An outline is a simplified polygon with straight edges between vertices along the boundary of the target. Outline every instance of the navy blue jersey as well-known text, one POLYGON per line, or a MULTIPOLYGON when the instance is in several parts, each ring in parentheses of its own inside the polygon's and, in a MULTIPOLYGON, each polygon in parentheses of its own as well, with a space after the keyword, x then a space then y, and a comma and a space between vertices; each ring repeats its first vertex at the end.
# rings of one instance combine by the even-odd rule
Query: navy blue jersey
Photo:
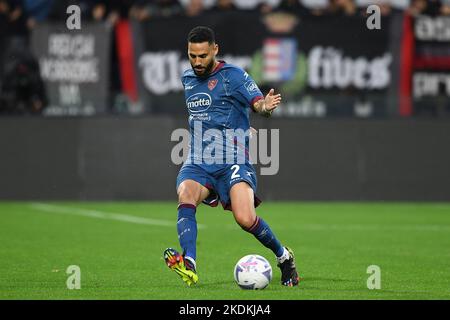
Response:
POLYGON ((264 98, 256 83, 242 68, 220 61, 220 63, 212 73, 206 77, 198 77, 192 69, 185 71, 182 77, 182 83, 184 87, 186 104, 189 114, 189 123, 191 135, 190 154, 189 159, 195 163, 218 163, 218 159, 222 159, 223 163, 230 163, 228 154, 242 154, 242 147, 248 153, 249 136, 243 141, 230 134, 238 129, 248 133, 250 128, 249 119, 249 113, 255 101, 264 98), (217 143, 218 139, 222 139, 222 150, 217 143), (234 147, 232 151, 229 146, 234 147))

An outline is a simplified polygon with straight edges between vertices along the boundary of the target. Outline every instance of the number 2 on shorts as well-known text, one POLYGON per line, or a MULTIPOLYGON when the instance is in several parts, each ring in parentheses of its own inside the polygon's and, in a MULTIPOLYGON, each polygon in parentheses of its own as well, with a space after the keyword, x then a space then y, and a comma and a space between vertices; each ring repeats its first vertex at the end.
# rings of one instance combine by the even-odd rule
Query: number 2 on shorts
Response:
POLYGON ((238 165, 234 165, 229 169, 234 170, 233 173, 231 177, 231 179, 240 178, 240 176, 237 172, 240 170, 240 166, 238 165))

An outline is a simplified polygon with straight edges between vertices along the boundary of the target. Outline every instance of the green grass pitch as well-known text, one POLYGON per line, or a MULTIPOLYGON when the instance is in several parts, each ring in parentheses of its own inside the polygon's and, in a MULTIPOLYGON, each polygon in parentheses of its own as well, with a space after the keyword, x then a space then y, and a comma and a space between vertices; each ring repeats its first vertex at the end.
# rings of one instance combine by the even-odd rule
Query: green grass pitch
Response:
POLYGON ((300 274, 304 278, 299 287, 289 288, 279 285, 280 273, 273 255, 252 236, 239 228, 228 211, 203 205, 198 208, 197 219, 203 228, 199 229, 197 262, 200 281, 196 287, 188 288, 177 275, 165 266, 162 256, 163 250, 168 247, 178 248, 176 228, 176 202, 0 202, 0 299, 150 299, 155 300, 176 299, 288 299, 450 299, 450 203, 327 203, 273 202, 265 201, 256 212, 266 220, 281 241, 294 249, 300 274), (272 263, 274 279, 266 289, 258 291, 241 290, 233 281, 233 268, 238 259, 249 253, 261 254, 272 263), (65 270, 71 265, 78 265, 81 271, 81 290, 69 290, 65 284, 69 276, 65 270), (381 268, 381 290, 367 289, 367 267, 375 264, 381 268))

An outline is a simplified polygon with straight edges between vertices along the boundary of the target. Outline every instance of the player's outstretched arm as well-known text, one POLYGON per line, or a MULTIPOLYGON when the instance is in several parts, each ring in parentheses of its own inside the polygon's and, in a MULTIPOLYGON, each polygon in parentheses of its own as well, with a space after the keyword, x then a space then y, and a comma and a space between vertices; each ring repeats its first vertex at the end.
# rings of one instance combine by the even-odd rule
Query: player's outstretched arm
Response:
POLYGON ((254 103, 253 107, 255 111, 261 114, 266 117, 269 117, 272 113, 279 105, 281 102, 281 94, 274 94, 274 89, 272 88, 269 92, 264 99, 258 100, 258 101, 254 103))

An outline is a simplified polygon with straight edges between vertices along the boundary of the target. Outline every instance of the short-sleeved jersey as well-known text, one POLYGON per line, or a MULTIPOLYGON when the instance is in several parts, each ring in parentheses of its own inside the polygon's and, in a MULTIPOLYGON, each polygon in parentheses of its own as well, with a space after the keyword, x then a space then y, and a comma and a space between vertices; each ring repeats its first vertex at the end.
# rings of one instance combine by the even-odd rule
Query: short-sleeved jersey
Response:
POLYGON ((198 163, 212 162, 217 163, 218 158, 222 158, 223 163, 229 163, 229 153, 235 154, 244 148, 248 155, 248 139, 241 141, 231 134, 235 130, 240 129, 244 132, 249 132, 250 127, 249 120, 249 114, 253 104, 264 97, 257 85, 247 72, 240 68, 219 60, 219 64, 212 73, 205 77, 196 76, 192 69, 185 71, 182 77, 182 83, 184 87, 186 105, 189 115, 189 123, 191 136, 190 155, 190 160, 198 163), (219 131, 223 142, 223 149, 217 148, 217 143, 211 144, 218 139, 219 131), (232 145, 234 150, 229 149, 232 145))

